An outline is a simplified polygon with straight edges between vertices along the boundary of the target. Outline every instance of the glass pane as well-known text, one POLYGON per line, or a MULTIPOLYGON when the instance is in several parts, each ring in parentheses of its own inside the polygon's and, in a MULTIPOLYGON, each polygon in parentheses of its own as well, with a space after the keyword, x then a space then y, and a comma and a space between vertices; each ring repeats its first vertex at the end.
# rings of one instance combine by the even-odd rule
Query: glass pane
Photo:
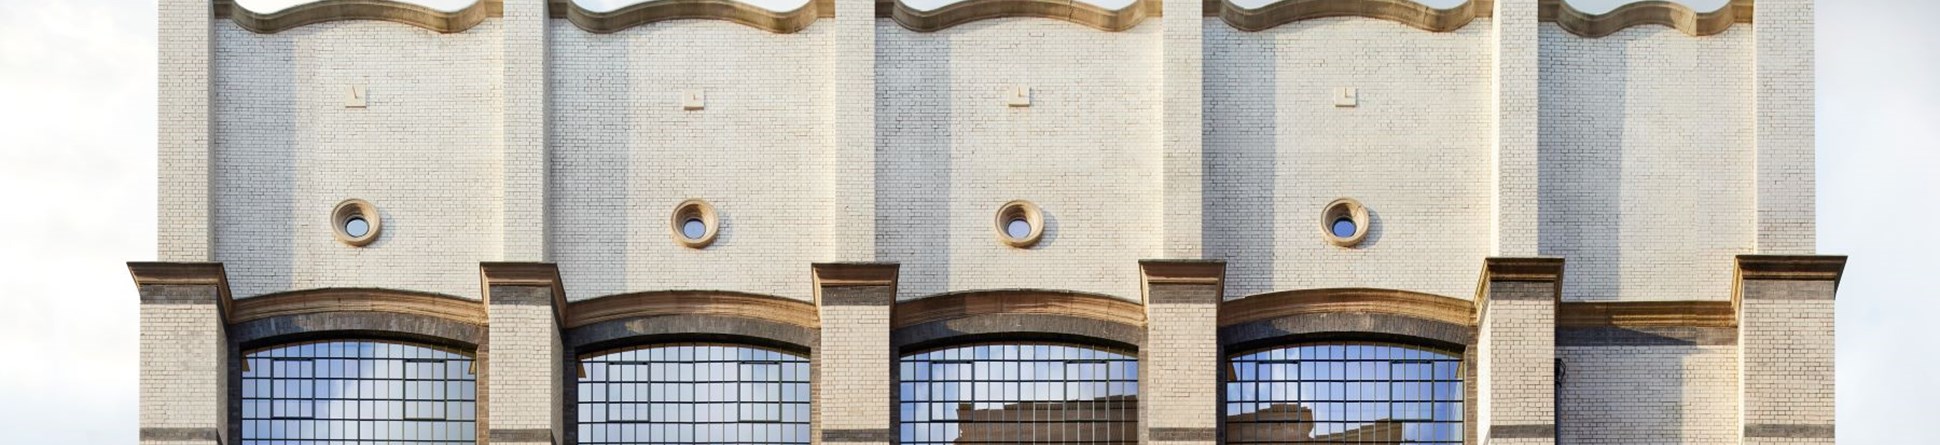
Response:
POLYGON ((1379 444, 1461 444, 1464 397, 1460 358, 1447 353, 1409 346, 1373 343, 1299 345, 1245 353, 1230 358, 1225 418, 1227 444, 1293 444, 1334 443, 1379 444))
POLYGON ((586 376, 579 379, 577 444, 746 444, 779 445, 809 443, 808 359, 796 354, 749 346, 714 344, 665 344, 612 352, 581 361, 586 376))
POLYGON ((907 445, 1030 443, 1059 444, 1137 444, 1137 360, 1131 355, 1085 347, 1055 344, 984 344, 944 349, 903 356, 899 363, 900 443, 907 445))
POLYGON ((331 341, 280 346, 248 353, 245 358, 249 369, 242 374, 242 442, 246 445, 264 445, 288 443, 362 445, 475 444, 476 378, 471 355, 429 346, 373 341, 331 341))

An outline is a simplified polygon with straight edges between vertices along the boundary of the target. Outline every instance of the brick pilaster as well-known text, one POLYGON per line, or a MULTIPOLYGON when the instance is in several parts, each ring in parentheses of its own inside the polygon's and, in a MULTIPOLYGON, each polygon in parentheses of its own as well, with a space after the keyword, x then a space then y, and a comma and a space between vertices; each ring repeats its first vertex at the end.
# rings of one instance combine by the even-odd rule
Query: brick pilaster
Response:
POLYGON ((228 290, 224 268, 218 263, 137 263, 127 264, 140 293, 140 362, 139 405, 140 443, 147 445, 174 444, 219 444, 232 433, 227 429, 229 413, 226 386, 231 357, 226 338, 225 319, 228 290))
POLYGON ((832 173, 834 203, 831 216, 833 256, 841 261, 875 261, 876 228, 876 120, 876 35, 875 0, 833 0, 837 13, 832 20, 834 46, 833 87, 834 112, 832 117, 835 169, 832 173))
POLYGON ((1493 25, 1494 49, 1493 84, 1495 102, 1493 154, 1493 219, 1495 244, 1491 247, 1495 255, 1510 256, 1536 255, 1538 242, 1537 221, 1539 200, 1537 195, 1538 163, 1539 28, 1538 0, 1494 0, 1493 25))
POLYGON ((1554 258, 1489 258, 1486 263, 1478 292, 1477 340, 1475 357, 1477 418, 1474 423, 1479 444, 1554 444, 1557 438, 1555 360, 1555 315, 1561 287, 1563 260, 1554 258))
POLYGON ((1140 397, 1141 435, 1146 443, 1180 445, 1210 445, 1217 441, 1219 378, 1218 308, 1223 297, 1224 262, 1215 261, 1176 260, 1146 260, 1140 262, 1147 324, 1146 342, 1141 349, 1140 397))
POLYGON ((1835 399, 1834 372, 1835 366, 1834 299, 1847 257, 1839 256, 1790 256, 1744 255, 1737 257, 1737 289, 1735 297, 1738 308, 1741 435, 1743 444, 1834 444, 1835 399))
POLYGON ((1759 0, 1756 4, 1755 42, 1756 148, 1757 252, 1763 254, 1811 254, 1816 251, 1815 218, 1815 103, 1814 0, 1759 0))
POLYGON ((1162 119, 1163 227, 1163 251, 1168 258, 1202 258, 1203 144, 1203 25, 1205 21, 1202 1, 1171 1, 1162 3, 1163 103, 1162 119))
POLYGON ((158 259, 165 261, 208 261, 213 259, 211 147, 213 137, 212 110, 213 8, 210 0, 161 0, 158 5, 157 23, 158 73, 158 234, 158 259))
POLYGON ((480 267, 488 314, 488 342, 480 347, 477 358, 486 365, 479 379, 485 390, 480 393, 479 432, 493 444, 554 444, 563 437, 563 386, 569 361, 564 357, 560 331, 564 294, 555 265, 543 263, 482 263, 480 267))
POLYGON ((896 298, 898 265, 878 263, 826 263, 813 265, 814 295, 821 322, 821 345, 812 356, 815 372, 812 390, 816 408, 811 435, 816 444, 888 444, 894 441, 892 419, 893 352, 891 341, 891 315, 896 298))
POLYGON ((504 154, 500 169, 503 192, 502 259, 510 261, 544 261, 547 223, 545 215, 548 166, 546 120, 549 113, 546 89, 546 59, 548 19, 548 0, 505 0, 503 4, 502 69, 503 92, 502 113, 504 154))

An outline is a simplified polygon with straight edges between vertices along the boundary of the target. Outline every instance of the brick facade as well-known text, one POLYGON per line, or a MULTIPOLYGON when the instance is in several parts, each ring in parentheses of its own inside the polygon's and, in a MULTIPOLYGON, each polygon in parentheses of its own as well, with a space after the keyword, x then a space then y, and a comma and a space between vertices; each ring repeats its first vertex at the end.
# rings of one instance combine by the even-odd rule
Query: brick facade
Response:
POLYGON ((1165 1, 1134 26, 1114 32, 1043 17, 998 17, 918 32, 886 16, 895 5, 861 0, 822 1, 810 26, 788 33, 721 20, 668 20, 598 34, 573 25, 558 1, 504 0, 478 25, 448 33, 380 20, 325 21, 263 34, 212 11, 239 6, 202 0, 161 0, 160 31, 160 263, 131 263, 142 300, 142 444, 236 443, 233 362, 246 344, 375 333, 469 348, 477 355, 480 442, 572 444, 576 351, 649 338, 750 339, 802 347, 813 362, 811 439, 819 443, 886 444, 898 441, 894 363, 903 348, 1006 338, 1056 339, 1134 349, 1141 361, 1138 437, 1148 443, 1208 445, 1222 441, 1222 354, 1278 342, 1351 339, 1434 345, 1466 359, 1469 443, 1831 443, 1833 436, 1832 303, 1844 257, 1813 256, 1812 0, 1759 0, 1756 18, 1703 37, 1651 25, 1588 38, 1556 24, 1541 0, 1480 1, 1474 20, 1440 31, 1369 17, 1316 17, 1247 32, 1218 17, 1227 3, 1165 1), (647 294, 688 292, 693 313, 581 321, 573 308, 647 294), (353 197, 374 203, 384 225, 376 242, 356 248, 333 238, 332 206, 353 197), (1370 209, 1367 238, 1351 248, 1331 245, 1321 233, 1322 205, 1352 197, 1370 209), (683 200, 704 199, 719 213, 718 238, 701 249, 675 242, 669 214, 683 200), (1001 243, 993 217, 1012 199, 1042 208, 1043 238, 1027 249, 1001 243), (800 315, 713 310, 732 299, 796 304, 800 315), (235 314, 232 304, 273 299, 291 313, 235 314))

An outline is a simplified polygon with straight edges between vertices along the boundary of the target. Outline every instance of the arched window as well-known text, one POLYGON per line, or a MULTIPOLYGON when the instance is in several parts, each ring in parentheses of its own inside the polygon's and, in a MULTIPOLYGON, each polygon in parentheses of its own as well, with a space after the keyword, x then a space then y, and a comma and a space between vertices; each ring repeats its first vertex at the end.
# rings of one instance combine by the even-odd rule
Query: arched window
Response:
POLYGON ((246 367, 241 377, 243 445, 299 443, 361 444, 463 444, 476 443, 476 372, 473 359, 468 353, 432 346, 382 341, 357 340, 312 342, 271 347, 246 354, 246 367))
POLYGON ((577 387, 578 444, 809 444, 809 363, 805 357, 792 353, 749 346, 721 344, 663 344, 606 353, 581 360, 583 371, 577 387))
POLYGON ((1136 444, 1137 435, 1138 364, 1136 358, 1126 353, 1059 344, 982 344, 927 351, 903 356, 899 363, 899 442, 904 445, 1027 443, 1104 444, 1136 444))
POLYGON ((1224 420, 1228 444, 1357 443, 1390 444, 1463 444, 1464 389, 1462 360, 1456 355, 1418 347, 1375 343, 1325 343, 1273 348, 1233 356, 1228 367, 1224 420))

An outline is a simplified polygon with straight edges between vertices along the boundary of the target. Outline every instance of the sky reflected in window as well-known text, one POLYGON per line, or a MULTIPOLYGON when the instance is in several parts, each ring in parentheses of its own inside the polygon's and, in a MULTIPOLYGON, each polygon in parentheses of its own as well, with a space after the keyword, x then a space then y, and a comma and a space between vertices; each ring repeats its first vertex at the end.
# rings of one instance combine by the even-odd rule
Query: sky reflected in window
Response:
POLYGON ((476 381, 472 358, 464 353, 426 346, 376 341, 330 341, 287 345, 250 353, 245 358, 248 368, 242 375, 242 444, 249 445, 300 444, 397 445, 475 443, 476 381))
POLYGON ((1463 443, 1464 389, 1462 362, 1458 356, 1414 347, 1382 344, 1311 344, 1258 351, 1233 357, 1227 369, 1225 421, 1228 444, 1311 444, 1334 443, 1375 444, 1437 444, 1458 445, 1463 443))
POLYGON ((953 444, 1048 443, 1076 444, 1136 444, 1138 367, 1135 356, 1078 346, 1042 344, 991 344, 952 348, 907 355, 899 360, 899 442, 906 445, 953 444))
POLYGON ((776 445, 809 443, 809 365, 805 356, 750 346, 712 344, 667 344, 614 352, 582 360, 584 374, 577 387, 578 444, 755 444, 776 445))

